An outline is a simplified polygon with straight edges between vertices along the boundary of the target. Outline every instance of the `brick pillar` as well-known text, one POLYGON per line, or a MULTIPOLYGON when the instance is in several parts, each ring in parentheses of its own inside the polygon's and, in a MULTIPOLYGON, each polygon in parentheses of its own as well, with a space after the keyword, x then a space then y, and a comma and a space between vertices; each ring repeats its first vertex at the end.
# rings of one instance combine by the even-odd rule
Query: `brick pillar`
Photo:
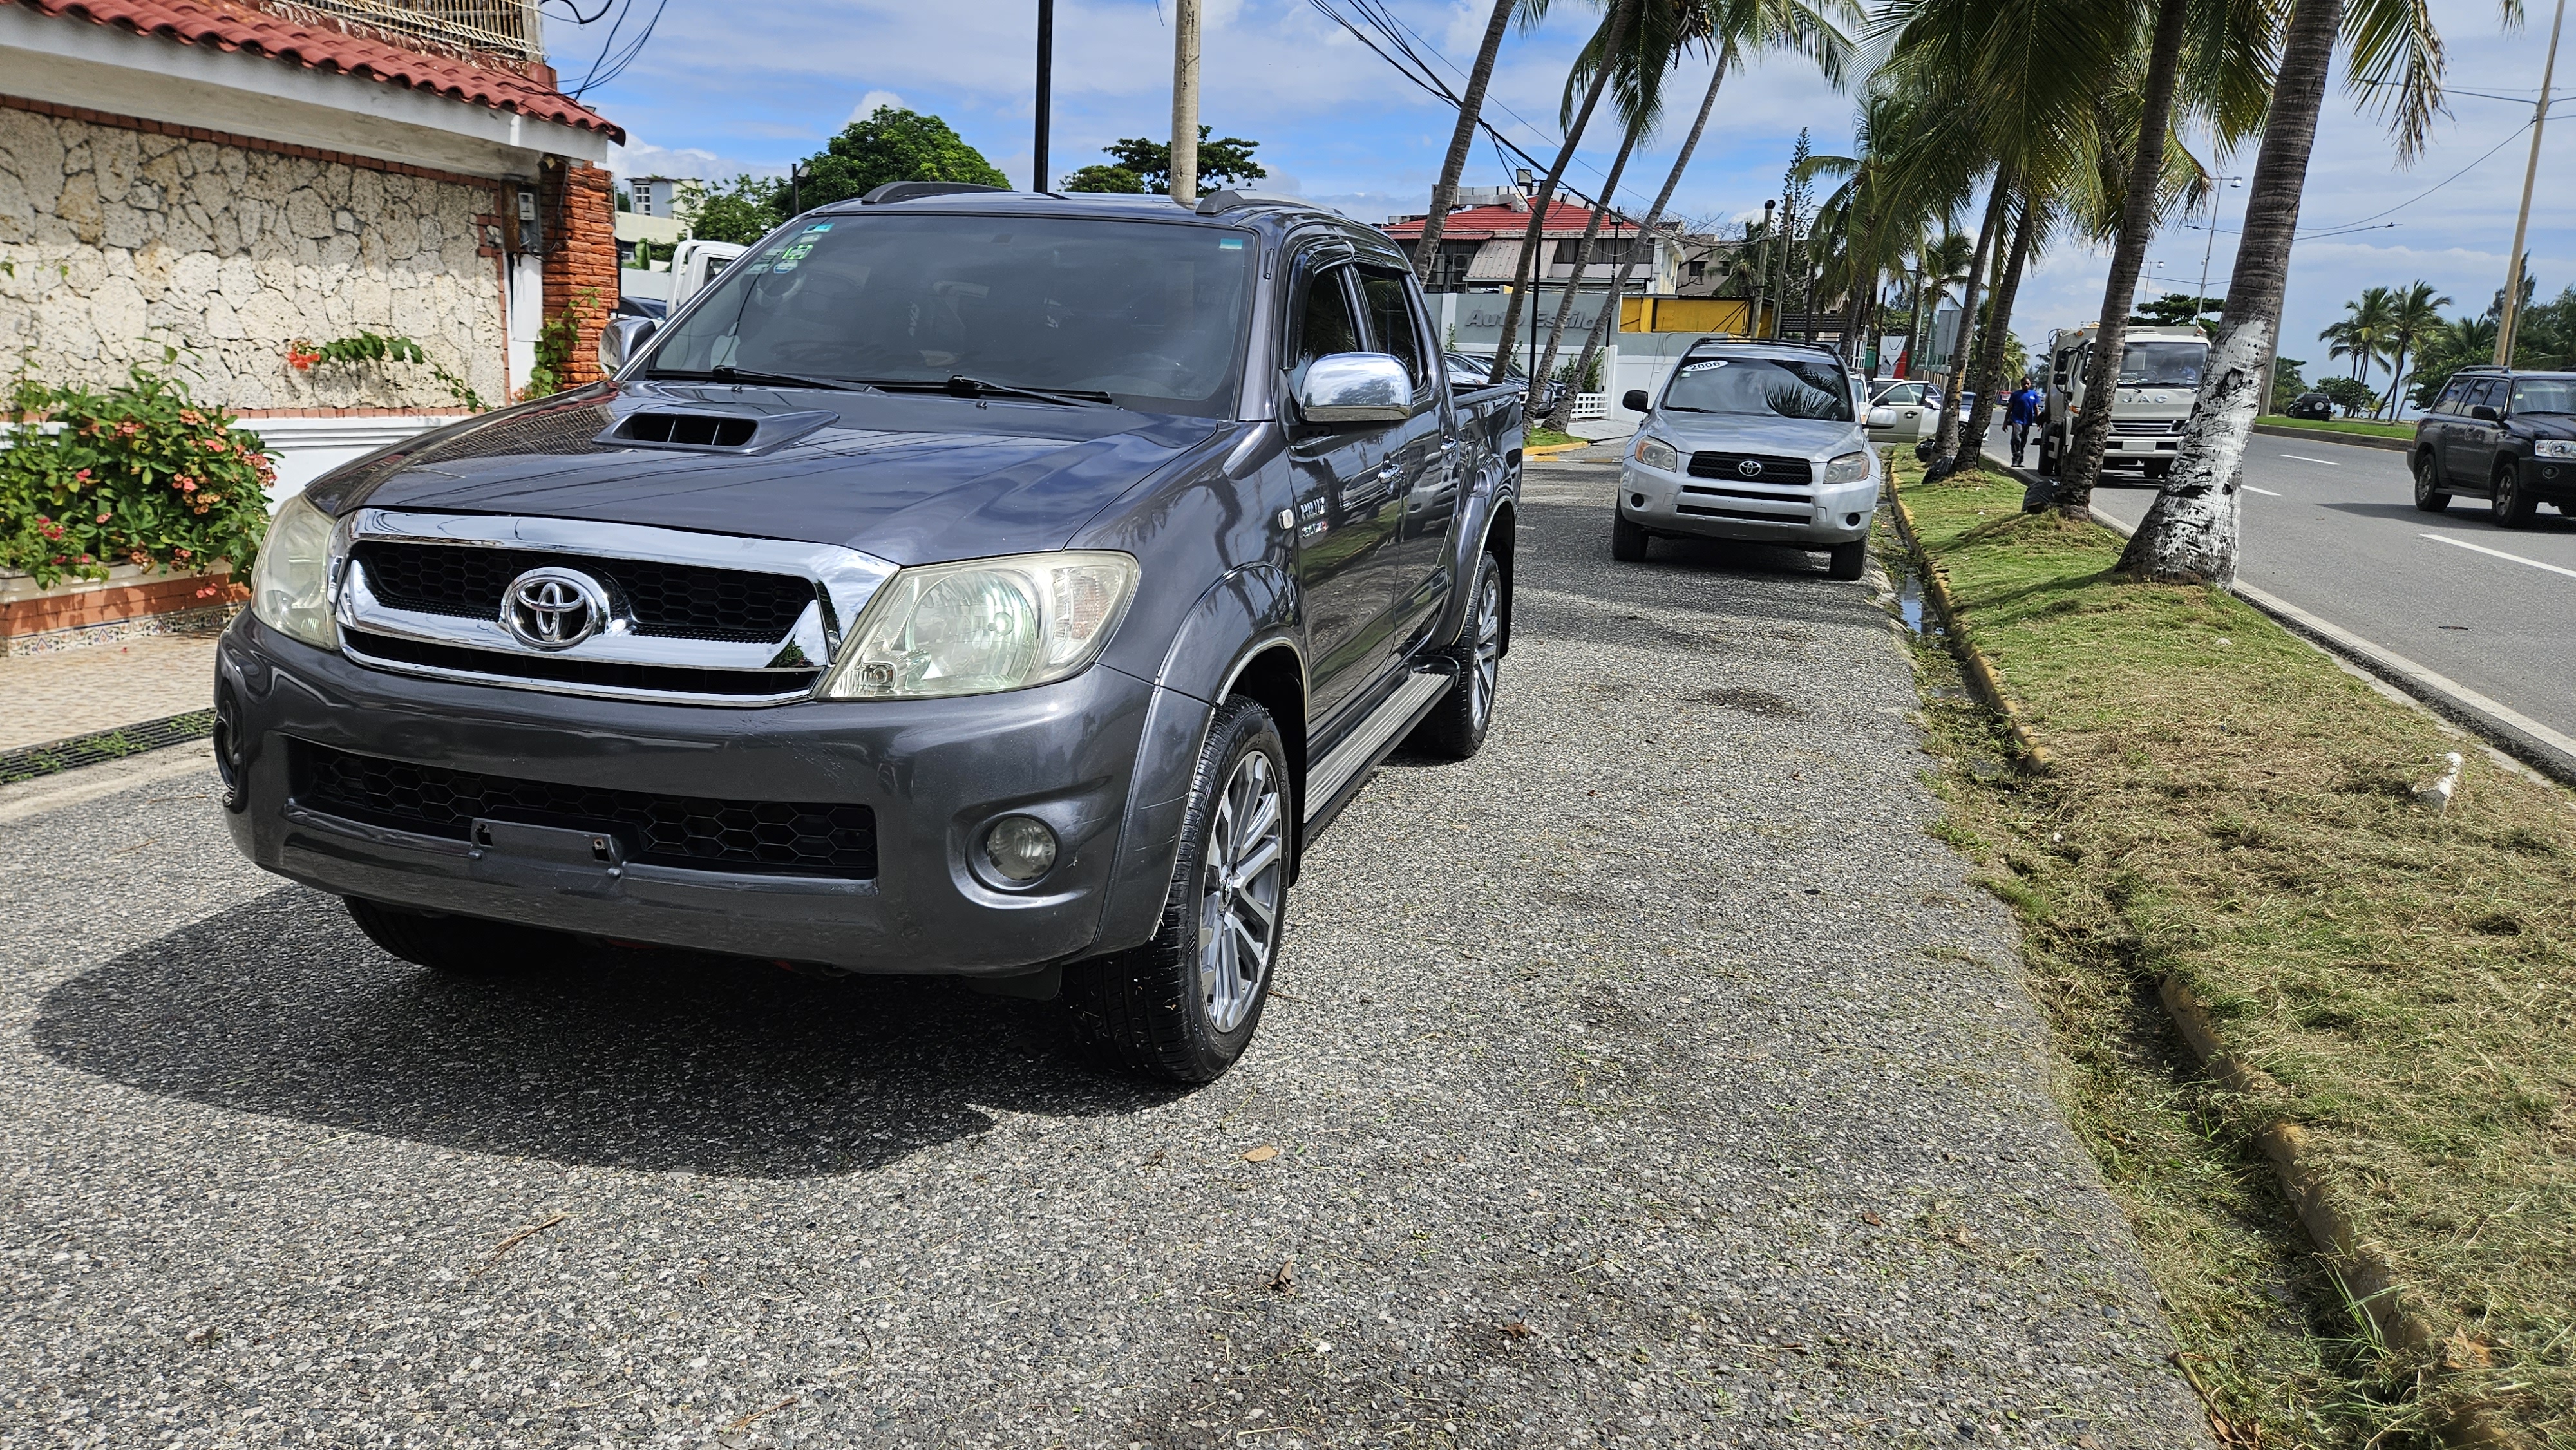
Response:
POLYGON ((609 171, 584 162, 547 157, 541 181, 541 202, 549 230, 543 268, 543 302, 549 322, 571 307, 579 319, 578 337, 567 370, 567 385, 578 385, 599 380, 595 351, 601 326, 617 305, 620 281, 615 238, 613 180, 609 171))

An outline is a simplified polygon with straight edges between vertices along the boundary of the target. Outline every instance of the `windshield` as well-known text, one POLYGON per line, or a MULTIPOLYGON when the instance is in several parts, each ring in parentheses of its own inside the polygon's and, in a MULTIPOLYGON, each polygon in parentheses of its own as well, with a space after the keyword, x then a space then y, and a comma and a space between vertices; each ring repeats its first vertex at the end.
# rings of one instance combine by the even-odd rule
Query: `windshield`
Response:
POLYGON ((1724 358, 1685 362, 1663 396, 1663 408, 1712 413, 1747 414, 1847 422, 1853 419, 1852 400, 1843 370, 1831 361, 1724 358))
POLYGON ((1255 241, 1248 233, 1190 225, 1108 220, 931 214, 823 218, 774 236, 658 342, 648 377, 703 376, 718 368, 839 380, 938 385, 960 375, 997 387, 1105 394, 1123 407, 1200 416, 1231 415, 1255 241))
POLYGON ((2541 413, 2562 415, 2576 413, 2576 379, 2522 379, 2514 382, 2511 394, 2511 411, 2517 414, 2541 413))
POLYGON ((2125 344, 2117 383, 2123 386, 2198 386, 2208 349, 2207 344, 2200 342, 2138 342, 2125 344))

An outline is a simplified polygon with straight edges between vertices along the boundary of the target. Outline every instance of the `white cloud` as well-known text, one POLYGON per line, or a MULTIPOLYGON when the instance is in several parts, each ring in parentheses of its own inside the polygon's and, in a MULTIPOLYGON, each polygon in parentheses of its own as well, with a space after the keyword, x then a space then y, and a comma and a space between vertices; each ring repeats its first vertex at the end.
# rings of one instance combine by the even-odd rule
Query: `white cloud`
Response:
POLYGON ((881 89, 874 89, 865 93, 851 112, 845 124, 854 124, 867 119, 881 108, 908 109, 903 98, 895 92, 881 89))

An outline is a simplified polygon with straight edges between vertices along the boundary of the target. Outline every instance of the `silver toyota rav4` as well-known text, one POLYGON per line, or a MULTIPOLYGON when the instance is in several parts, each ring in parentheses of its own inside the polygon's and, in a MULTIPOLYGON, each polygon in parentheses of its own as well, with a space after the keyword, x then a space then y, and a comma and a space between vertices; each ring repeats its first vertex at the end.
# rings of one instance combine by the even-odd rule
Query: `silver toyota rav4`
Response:
POLYGON ((1841 360, 1824 347, 1762 340, 1709 339, 1691 346, 1653 402, 1642 389, 1627 392, 1623 406, 1649 415, 1626 450, 1613 529, 1613 556, 1623 562, 1643 561, 1654 536, 1691 536, 1764 542, 1829 553, 1831 578, 1860 578, 1883 470, 1853 406, 1853 388, 1841 360))

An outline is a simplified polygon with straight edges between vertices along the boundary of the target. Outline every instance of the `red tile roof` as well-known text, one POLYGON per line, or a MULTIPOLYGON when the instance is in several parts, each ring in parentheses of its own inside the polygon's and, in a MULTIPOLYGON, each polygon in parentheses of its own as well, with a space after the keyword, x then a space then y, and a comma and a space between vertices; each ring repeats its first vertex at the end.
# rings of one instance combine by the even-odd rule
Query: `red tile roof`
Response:
MULTIPOLYGON (((1524 236, 1528 225, 1529 212, 1504 206, 1481 206, 1450 212, 1442 231, 1443 240, 1473 240, 1524 236)), ((1589 224, 1593 214, 1590 208, 1551 199, 1542 236, 1578 236, 1589 224)), ((1380 229, 1396 239, 1417 239, 1423 227, 1422 219, 1389 224, 1380 229)), ((1632 224, 1614 218, 1604 221, 1600 235, 1611 236, 1633 234, 1638 229, 1632 224)))
POLYGON ((627 138, 623 129, 554 88, 551 70, 538 66, 533 76, 502 64, 410 48, 333 25, 302 23, 244 0, 16 0, 39 13, 79 19, 190 44, 267 56, 310 69, 332 70, 598 132, 622 144, 627 138))

